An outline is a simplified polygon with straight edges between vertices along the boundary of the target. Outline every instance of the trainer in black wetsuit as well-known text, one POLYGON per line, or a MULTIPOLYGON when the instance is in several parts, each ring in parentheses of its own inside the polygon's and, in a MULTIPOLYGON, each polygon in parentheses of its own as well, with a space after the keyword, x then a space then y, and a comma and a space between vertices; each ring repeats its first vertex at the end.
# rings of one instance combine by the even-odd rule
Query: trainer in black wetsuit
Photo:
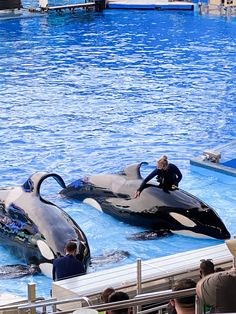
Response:
POLYGON ((177 188, 179 183, 182 179, 182 175, 180 171, 176 165, 170 163, 169 164, 166 156, 164 156, 158 161, 157 165, 158 167, 153 171, 145 178, 136 192, 135 197, 139 196, 142 191, 145 187, 148 181, 152 179, 156 176, 159 183, 158 187, 163 189, 164 191, 173 190, 177 188))
POLYGON ((66 245, 65 252, 66 250, 66 255, 58 258, 53 261, 53 280, 56 281, 76 276, 81 275, 85 273, 85 269, 81 261, 79 260, 75 257, 77 248, 76 242, 71 241, 66 245))

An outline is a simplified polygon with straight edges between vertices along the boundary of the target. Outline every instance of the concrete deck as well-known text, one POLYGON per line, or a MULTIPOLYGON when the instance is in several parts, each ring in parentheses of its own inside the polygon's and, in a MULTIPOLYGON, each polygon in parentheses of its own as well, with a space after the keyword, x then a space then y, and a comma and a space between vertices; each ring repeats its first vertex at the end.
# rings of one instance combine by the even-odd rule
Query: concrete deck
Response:
MULTIPOLYGON (((201 259, 211 259, 215 265, 223 267, 225 269, 231 267, 232 263, 232 257, 225 243, 214 246, 158 258, 147 261, 142 263, 142 293, 166 290, 171 288, 172 282, 177 279, 189 277, 198 280, 199 278, 199 267, 201 259)), ((137 287, 137 263, 127 265, 111 269, 88 274, 82 276, 56 282, 53 283, 52 288, 53 297, 59 300, 69 298, 81 297, 83 296, 87 297, 95 304, 101 303, 100 297, 101 293, 105 288, 112 287, 118 290, 122 290, 128 293, 132 297, 136 295, 137 287)), ((67 305, 60 308, 62 310, 74 308, 67 305)), ((77 308, 82 304, 76 304, 77 308)))
POLYGON ((216 163, 202 159, 202 157, 197 157, 190 160, 190 164, 196 166, 204 168, 208 170, 211 170, 219 172, 223 174, 232 176, 236 177, 236 169, 224 165, 220 163, 216 163))
POLYGON ((72 10, 80 8, 85 9, 95 8, 95 2, 90 2, 86 3, 70 4, 58 6, 47 6, 46 8, 42 8, 42 10, 47 11, 60 11, 68 9, 68 10, 72 10))
POLYGON ((185 1, 178 1, 158 0, 108 0, 107 4, 107 8, 110 9, 131 9, 152 10, 194 10, 195 6, 195 4, 191 2, 185 1))
POLYGON ((19 296, 4 292, 0 294, 0 306, 4 306, 6 305, 13 304, 24 301, 24 302, 28 301, 24 298, 19 296))
POLYGON ((211 170, 235 177, 236 177, 236 161, 235 157, 236 151, 235 149, 236 145, 236 140, 233 140, 227 144, 219 146, 209 150, 204 151, 202 155, 203 156, 196 157, 190 160, 190 164, 204 169, 211 170))

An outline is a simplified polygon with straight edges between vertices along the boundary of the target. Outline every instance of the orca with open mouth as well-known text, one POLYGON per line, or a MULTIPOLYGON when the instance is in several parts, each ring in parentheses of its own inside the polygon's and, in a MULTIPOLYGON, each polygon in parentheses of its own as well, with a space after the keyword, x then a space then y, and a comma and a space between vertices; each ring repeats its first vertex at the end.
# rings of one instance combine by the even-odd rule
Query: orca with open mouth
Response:
POLYGON ((98 174, 74 181, 59 193, 68 198, 77 199, 89 204, 121 221, 132 225, 144 227, 146 229, 156 231, 158 235, 166 234, 169 232, 194 237, 203 238, 226 239, 230 238, 230 234, 215 210, 193 195, 181 189, 166 192, 159 188, 157 184, 148 184, 138 198, 134 198, 135 191, 137 190, 143 180, 140 173, 140 165, 148 163, 140 163, 127 166, 123 171, 117 174, 98 174))
POLYGON ((44 180, 50 177, 54 178, 63 189, 66 185, 61 177, 55 173, 41 172, 36 172, 21 186, 9 188, 0 188, 0 238, 1 244, 8 249, 15 255, 28 264, 39 265, 42 272, 51 277, 52 261, 56 257, 65 255, 64 248, 67 242, 72 240, 77 243, 78 251, 76 257, 82 261, 86 270, 90 263, 90 250, 87 239, 84 233, 78 225, 66 212, 49 201, 44 199, 40 194, 40 188, 44 180))

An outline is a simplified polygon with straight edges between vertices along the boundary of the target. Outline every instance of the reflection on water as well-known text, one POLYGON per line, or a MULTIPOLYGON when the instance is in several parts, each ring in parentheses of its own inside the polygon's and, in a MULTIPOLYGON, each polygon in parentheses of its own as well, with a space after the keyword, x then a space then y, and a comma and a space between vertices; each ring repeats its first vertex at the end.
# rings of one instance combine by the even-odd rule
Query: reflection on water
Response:
MULTIPOLYGON (((190 169, 189 159, 199 155, 205 150, 227 142, 235 138, 235 114, 236 94, 234 81, 235 65, 235 20, 228 21, 220 17, 197 16, 184 12, 174 12, 107 10, 101 14, 81 13, 58 16, 53 14, 27 19, 0 21, 0 123, 1 141, 0 170, 2 187, 20 185, 35 171, 53 171, 62 176, 67 184, 81 176, 103 172, 117 172, 130 163, 146 161, 150 164, 142 169, 143 176, 153 169, 156 159, 164 153, 181 168, 184 176, 180 186, 199 197, 214 207, 233 235, 235 231, 235 182, 232 178, 225 180, 213 173, 205 175, 190 169)), ((115 250, 125 250, 131 255, 119 263, 90 266, 92 271, 134 262, 138 257, 146 259, 221 243, 215 240, 202 240, 176 236, 146 242, 126 240, 132 234, 143 229, 126 225, 86 205, 75 201, 63 200, 58 195, 58 186, 50 182, 43 188, 46 197, 67 211, 78 223, 87 234, 93 256, 105 254, 115 250)), ((32 280, 38 283, 39 294, 48 294, 52 282, 43 276, 17 279, 1 282, 0 289, 25 295, 26 291, 25 283, 32 280)), ((1 265, 20 262, 1 247, 1 265)))

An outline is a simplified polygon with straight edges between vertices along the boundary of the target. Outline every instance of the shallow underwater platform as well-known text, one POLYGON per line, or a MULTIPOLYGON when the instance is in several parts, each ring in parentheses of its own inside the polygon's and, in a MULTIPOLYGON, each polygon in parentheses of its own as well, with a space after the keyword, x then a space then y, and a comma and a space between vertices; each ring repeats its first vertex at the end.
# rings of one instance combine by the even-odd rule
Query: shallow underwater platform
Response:
MULTIPOLYGON (((225 243, 217 245, 185 252, 141 262, 141 279, 142 293, 167 290, 171 288, 173 281, 183 278, 188 278, 199 279, 199 267, 201 259, 210 259, 214 262, 215 266, 219 266, 227 269, 232 266, 232 257, 225 243)), ((52 289, 52 296, 58 300, 80 297, 87 297, 91 300, 93 304, 97 304, 101 303, 100 297, 102 292, 105 288, 110 287, 127 292, 132 297, 137 294, 138 275, 137 274, 137 262, 127 265, 106 270, 100 271, 69 279, 53 282, 52 289)), ((70 305, 63 305, 62 310, 72 309, 70 305)), ((81 306, 81 303, 75 306, 81 306)))
POLYGON ((179 1, 157 0, 108 0, 107 4, 107 8, 110 9, 130 9, 151 10, 184 10, 193 11, 195 8, 195 4, 191 2, 185 1, 179 1))

